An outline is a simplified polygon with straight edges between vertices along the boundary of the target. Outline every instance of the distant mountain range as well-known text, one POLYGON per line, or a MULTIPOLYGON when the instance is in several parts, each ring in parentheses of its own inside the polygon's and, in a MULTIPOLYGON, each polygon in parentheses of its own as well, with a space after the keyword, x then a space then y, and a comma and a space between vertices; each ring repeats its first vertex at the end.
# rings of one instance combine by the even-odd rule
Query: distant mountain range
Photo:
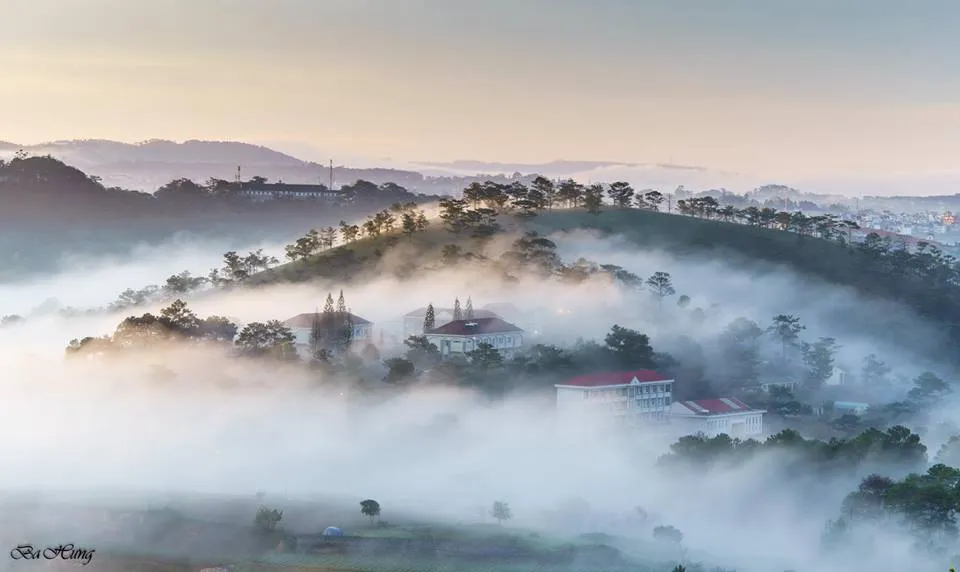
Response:
POLYGON ((0 158, 11 156, 20 149, 31 155, 51 155, 88 173, 100 177, 105 185, 151 192, 173 179, 186 178, 201 182, 211 178, 234 180, 239 166, 244 180, 256 175, 292 183, 330 183, 329 160, 334 160, 333 178, 335 185, 352 183, 361 178, 378 184, 393 182, 415 192, 434 194, 457 194, 471 182, 492 179, 507 182, 516 172, 524 175, 539 174, 552 178, 574 178, 582 183, 628 181, 637 189, 653 188, 669 192, 681 186, 693 191, 725 190, 741 194, 772 184, 803 190, 803 199, 818 202, 853 202, 855 197, 875 196, 884 205, 919 201, 925 203, 960 200, 953 195, 960 191, 960 171, 898 175, 882 178, 873 177, 779 180, 694 166, 656 163, 648 164, 612 161, 560 160, 544 163, 509 163, 462 160, 450 162, 419 161, 409 162, 386 158, 342 156, 301 143, 278 141, 258 144, 230 141, 186 141, 150 140, 135 144, 106 140, 70 140, 31 145, 0 141, 0 158))

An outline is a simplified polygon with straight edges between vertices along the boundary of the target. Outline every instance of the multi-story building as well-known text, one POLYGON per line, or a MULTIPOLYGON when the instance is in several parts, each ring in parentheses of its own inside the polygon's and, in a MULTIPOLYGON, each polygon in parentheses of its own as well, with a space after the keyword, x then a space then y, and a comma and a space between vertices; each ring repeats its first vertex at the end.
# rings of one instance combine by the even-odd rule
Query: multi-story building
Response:
MULTIPOLYGON (((296 340, 295 343, 299 351, 304 351, 310 347, 310 339, 316 313, 304 313, 293 317, 283 322, 283 325, 289 328, 295 336, 296 340)), ((373 342, 373 322, 348 312, 353 329, 352 336, 352 343, 363 342, 373 342)))
POLYGON ((734 438, 756 438, 763 435, 763 418, 764 410, 753 409, 743 402, 734 398, 712 399, 674 402, 671 408, 671 422, 681 432, 687 434, 701 433, 709 437, 726 434, 734 438))
POLYGON ((669 418, 674 380, 651 370, 635 370, 609 373, 600 373, 580 376, 555 385, 557 393, 557 413, 563 421, 574 421, 587 417, 632 422, 666 422, 669 418))
POLYGON ((424 334, 426 338, 438 348, 443 359, 447 359, 456 355, 464 355, 476 349, 479 344, 485 343, 490 345, 497 350, 506 358, 511 358, 522 347, 524 331, 520 328, 497 317, 486 317, 451 321, 424 334))
POLYGON ((252 202, 264 202, 281 199, 294 200, 309 200, 331 202, 341 201, 343 194, 340 190, 331 190, 327 186, 319 184, 290 184, 281 182, 273 183, 250 181, 251 182, 230 183, 229 189, 232 196, 241 197, 252 202))

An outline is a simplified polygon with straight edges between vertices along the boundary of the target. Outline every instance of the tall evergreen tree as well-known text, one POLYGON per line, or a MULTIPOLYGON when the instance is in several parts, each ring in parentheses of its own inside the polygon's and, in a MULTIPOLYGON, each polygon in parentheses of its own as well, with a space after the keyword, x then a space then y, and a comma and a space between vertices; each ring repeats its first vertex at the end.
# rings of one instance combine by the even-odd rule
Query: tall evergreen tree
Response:
POLYGON ((343 314, 347 313, 347 309, 343 292, 341 289, 337 302, 337 306, 336 311, 342 315, 343 314))
POLYGON ((331 333, 338 351, 343 352, 349 348, 353 338, 353 324, 352 317, 346 305, 343 292, 341 289, 337 302, 335 316, 335 323, 331 333))
POLYGON ((329 292, 320 316, 319 325, 319 329, 322 333, 319 337, 318 345, 314 354, 321 350, 329 350, 331 345, 331 333, 336 324, 336 319, 334 301, 331 294, 329 292))
POLYGON ((423 327, 425 334, 436 327, 435 320, 435 312, 434 308, 430 302, 427 307, 425 315, 423 327))
POLYGON ((334 301, 331 294, 329 292, 324 305, 323 312, 324 316, 332 316, 334 312, 334 301))
POLYGON ((353 330, 354 326, 352 316, 348 309, 341 316, 339 336, 338 337, 338 350, 342 352, 346 352, 352 343, 353 339, 353 330))
POLYGON ((455 321, 463 319, 463 314, 460 303, 459 298, 456 297, 453 312, 453 320, 455 321))
POLYGON ((468 297, 465 308, 465 319, 474 319, 474 312, 472 302, 472 298, 468 297))
POLYGON ((321 315, 318 308, 315 311, 311 325, 310 339, 309 340, 311 355, 316 355, 323 347, 325 334, 322 316, 321 315))

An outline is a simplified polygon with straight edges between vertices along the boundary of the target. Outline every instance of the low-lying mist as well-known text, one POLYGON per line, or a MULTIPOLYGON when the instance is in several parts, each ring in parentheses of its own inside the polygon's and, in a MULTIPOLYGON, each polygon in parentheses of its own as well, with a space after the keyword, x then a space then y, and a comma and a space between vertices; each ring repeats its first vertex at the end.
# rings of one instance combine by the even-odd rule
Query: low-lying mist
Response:
MULTIPOLYGON (((321 497, 379 500, 388 521, 394 513, 455 522, 493 520, 479 511, 497 499, 509 502, 515 516, 511 524, 558 534, 597 532, 647 539, 654 524, 668 524, 683 530, 686 546, 712 564, 735 566, 739 570, 923 570, 926 563, 894 532, 881 532, 848 551, 851 557, 821 557, 820 536, 845 495, 857 487, 856 477, 792 482, 775 480, 780 459, 773 453, 734 467, 680 476, 657 467, 657 458, 668 452, 673 436, 654 431, 647 434, 610 433, 602 427, 566 426, 553 416, 552 386, 525 390, 494 401, 465 388, 416 385, 390 393, 362 394, 316 372, 297 366, 237 359, 222 348, 176 345, 116 359, 64 359, 64 347, 72 338, 110 334, 124 316, 156 310, 159 306, 72 318, 51 314, 0 330, 0 399, 5 407, 0 455, 22 469, 0 472, 0 489, 48 493, 141 490, 145 505, 153 496, 171 492, 252 495, 262 490, 274 505, 321 497), (562 512, 575 498, 583 502, 575 515, 562 512)), ((644 278, 658 271, 669 272, 677 292, 659 304, 647 293, 597 278, 575 285, 528 277, 508 284, 482 270, 460 266, 404 282, 385 277, 362 284, 285 285, 207 293, 187 301, 198 316, 219 315, 244 323, 286 318, 320 308, 328 292, 343 290, 350 309, 390 334, 398 333, 404 313, 430 303, 440 308, 471 299, 475 309, 489 303, 510 303, 521 311, 523 325, 540 333, 529 342, 569 346, 581 339, 601 342, 614 323, 649 334, 654 350, 672 352, 682 335, 709 346, 731 321, 744 316, 765 328, 775 314, 796 314, 806 327, 802 338, 836 337, 841 347, 836 361, 856 371, 867 354, 877 354, 908 377, 939 365, 891 342, 880 330, 893 322, 913 343, 937 343, 937 332, 893 303, 865 300, 850 290, 810 280, 787 269, 745 265, 737 261, 640 250, 620 240, 578 233, 553 236, 568 264, 580 257, 621 267, 644 278), (688 308, 676 306, 680 295, 690 296, 688 308), (696 307, 705 312, 702 321, 689 318, 696 307)), ((221 261, 222 244, 180 243, 140 251, 137 264, 86 263, 40 283, 0 287, 0 314, 26 314, 49 297, 71 306, 99 306, 112 301, 120 291, 162 281, 167 276, 187 268, 201 275, 221 261)), ((383 357, 402 351, 384 344, 383 357)), ((275 253, 276 245, 256 245, 275 253)))

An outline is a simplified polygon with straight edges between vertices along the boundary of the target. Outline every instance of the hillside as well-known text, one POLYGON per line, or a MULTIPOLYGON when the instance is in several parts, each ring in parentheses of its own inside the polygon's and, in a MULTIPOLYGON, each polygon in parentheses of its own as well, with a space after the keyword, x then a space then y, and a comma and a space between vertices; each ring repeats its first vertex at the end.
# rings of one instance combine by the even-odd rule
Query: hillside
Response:
MULTIPOLYGON (((784 267, 829 284, 852 288, 862 295, 899 302, 940 326, 954 340, 960 339, 960 291, 953 280, 944 277, 951 259, 941 259, 926 253, 910 255, 872 241, 866 245, 856 245, 773 229, 637 209, 607 209, 595 216, 578 209, 547 210, 525 222, 512 217, 500 217, 503 228, 498 234, 532 231, 545 235, 557 232, 594 231, 610 236, 618 236, 639 246, 659 249, 681 257, 722 257, 731 264, 749 266, 755 272, 759 263, 767 263, 770 270, 784 267)), ((251 284, 258 285, 288 281, 299 282, 317 279, 356 281, 371 277, 379 271, 377 262, 394 248, 398 259, 390 260, 399 277, 414 276, 414 269, 439 262, 444 245, 459 245, 463 252, 480 253, 482 247, 466 233, 456 236, 435 224, 425 232, 404 236, 395 233, 360 240, 316 254, 311 258, 279 266, 253 277, 251 284)), ((936 352, 941 348, 925 348, 936 352)))
POLYGON ((246 245, 257 241, 282 240, 293 232, 301 232, 315 225, 337 224, 342 219, 350 220, 394 203, 426 200, 398 185, 380 186, 365 181, 340 188, 352 198, 341 205, 330 205, 320 201, 298 201, 280 200, 258 203, 215 194, 207 188, 185 181, 173 182, 157 195, 107 186, 98 178, 53 157, 29 156, 0 163, 0 281, 13 280, 35 272, 47 272, 56 269, 60 258, 71 254, 102 255, 126 255, 137 243, 156 244, 183 233, 231 241, 235 238, 246 245))
MULTIPOLYGON (((760 260, 789 266, 801 272, 814 274, 830 282, 847 285, 854 280, 853 272, 842 272, 858 257, 856 253, 834 242, 775 230, 637 209, 606 210, 597 215, 591 215, 579 209, 559 209, 544 212, 532 220, 524 221, 508 219, 500 233, 533 231, 543 234, 578 231, 595 231, 605 235, 619 235, 638 245, 657 248, 681 255, 707 254, 712 251, 737 256, 744 262, 760 260)), ((251 284, 306 281, 317 278, 362 279, 377 261, 392 248, 402 245, 412 259, 427 261, 437 257, 446 244, 457 244, 467 251, 476 251, 477 240, 465 234, 458 237, 435 224, 425 232, 406 237, 395 234, 363 239, 318 254, 308 260, 288 263, 254 276, 251 284)))
MULTIPOLYGON (((50 156, 98 177, 106 186, 151 192, 172 180, 186 178, 201 183, 211 178, 234 180, 239 166, 243 177, 262 176, 274 181, 281 180, 290 183, 313 183, 329 181, 330 173, 327 161, 318 162, 308 161, 261 145, 232 141, 213 141, 191 140, 180 142, 156 139, 137 143, 129 143, 107 140, 68 140, 29 145, 0 141, 0 160, 8 160, 20 149, 30 156, 50 156)), ((476 171, 462 174, 451 172, 446 176, 427 176, 415 170, 387 168, 358 168, 343 164, 331 157, 335 161, 333 177, 336 184, 351 184, 361 179, 377 184, 394 183, 415 192, 435 194, 455 193, 472 182, 491 178, 506 181, 506 176, 475 176, 476 171)))

